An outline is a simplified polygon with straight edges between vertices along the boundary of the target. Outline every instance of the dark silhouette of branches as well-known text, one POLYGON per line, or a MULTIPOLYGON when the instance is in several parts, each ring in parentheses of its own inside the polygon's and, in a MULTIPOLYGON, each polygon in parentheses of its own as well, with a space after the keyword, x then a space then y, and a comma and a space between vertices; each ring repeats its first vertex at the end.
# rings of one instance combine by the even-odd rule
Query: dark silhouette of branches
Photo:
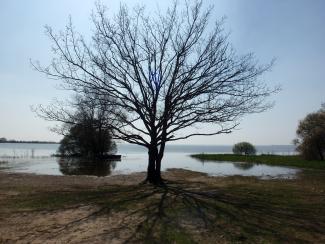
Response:
MULTIPOLYGON (((116 108, 113 113, 115 120, 111 125, 114 137, 130 143, 137 144, 148 148, 149 159, 148 170, 148 178, 150 182, 160 181, 161 160, 167 142, 185 139, 198 135, 215 135, 230 132, 238 125, 238 121, 243 115, 265 111, 273 105, 264 100, 277 90, 268 87, 260 78, 273 64, 259 65, 252 54, 240 56, 232 49, 223 30, 222 21, 210 22, 211 10, 203 8, 201 0, 191 4, 187 2, 181 7, 175 2, 164 14, 160 13, 156 16, 147 15, 144 8, 135 8, 132 14, 124 4, 114 18, 108 18, 105 7, 98 3, 92 18, 95 30, 90 44, 77 33, 70 21, 65 30, 56 34, 50 27, 46 27, 46 31, 53 44, 54 57, 50 66, 44 67, 34 63, 36 69, 51 78, 63 80, 63 88, 82 94, 92 94, 97 100, 102 98, 112 106, 116 108), (213 124, 214 130, 201 129, 207 124, 213 124), (191 126, 193 130, 182 130, 191 126)), ((56 119, 49 115, 46 110, 42 112, 47 119, 56 119)))

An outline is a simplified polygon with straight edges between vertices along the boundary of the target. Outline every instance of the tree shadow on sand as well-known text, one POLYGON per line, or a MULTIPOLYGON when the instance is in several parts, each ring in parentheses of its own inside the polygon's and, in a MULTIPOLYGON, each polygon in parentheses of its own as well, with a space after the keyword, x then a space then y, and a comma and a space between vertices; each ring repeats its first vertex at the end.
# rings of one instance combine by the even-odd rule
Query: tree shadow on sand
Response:
POLYGON ((190 184, 183 182, 169 182, 165 186, 155 187, 150 185, 122 186, 97 192, 87 199, 88 204, 95 205, 99 207, 96 211, 86 216, 63 225, 58 232, 62 232, 84 222, 104 216, 110 218, 117 213, 121 213, 114 226, 109 226, 102 233, 103 238, 111 239, 115 236, 123 236, 123 243, 182 243, 203 242, 208 243, 221 241, 232 242, 259 242, 263 241, 280 242, 302 242, 312 238, 324 238, 323 233, 325 226, 323 219, 309 212, 305 206, 281 204, 281 199, 275 199, 278 195, 268 198, 259 192, 248 192, 244 189, 231 190, 224 188, 212 188, 201 183, 190 184))

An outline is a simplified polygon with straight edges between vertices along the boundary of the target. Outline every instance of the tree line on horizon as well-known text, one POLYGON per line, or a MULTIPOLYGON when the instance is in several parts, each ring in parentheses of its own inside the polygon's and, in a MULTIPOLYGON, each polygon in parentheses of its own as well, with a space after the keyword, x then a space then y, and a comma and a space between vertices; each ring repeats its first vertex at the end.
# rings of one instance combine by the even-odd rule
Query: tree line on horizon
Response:
POLYGON ((58 144, 59 142, 50 141, 46 141, 30 140, 18 140, 10 139, 8 140, 7 138, 3 137, 1 138, 0 139, 0 143, 27 143, 44 144, 58 144))

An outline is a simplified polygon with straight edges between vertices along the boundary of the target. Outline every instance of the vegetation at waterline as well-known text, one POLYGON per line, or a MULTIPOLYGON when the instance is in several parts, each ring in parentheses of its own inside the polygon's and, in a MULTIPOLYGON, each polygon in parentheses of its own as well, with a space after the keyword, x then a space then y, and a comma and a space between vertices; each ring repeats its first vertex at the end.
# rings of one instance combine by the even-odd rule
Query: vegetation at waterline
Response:
POLYGON ((84 120, 82 123, 76 124, 70 128, 69 132, 60 142, 60 146, 58 149, 59 154, 66 156, 77 156, 91 158, 101 158, 105 157, 109 153, 116 153, 116 144, 112 140, 108 129, 97 128, 98 120, 84 120))
POLYGON ((164 175, 168 181, 165 187, 156 187, 149 185, 107 185, 82 188, 64 185, 64 191, 60 185, 47 187, 42 184, 35 185, 35 176, 29 176, 24 179, 24 184, 19 185, 19 180, 6 180, 0 187, 0 192, 3 197, 0 203, 0 241, 9 240, 27 242, 33 240, 37 242, 56 240, 64 242, 73 236, 87 242, 98 243, 109 242, 113 240, 119 243, 276 243, 284 243, 325 242, 325 229, 325 179, 323 171, 306 171, 297 179, 287 181, 284 185, 282 180, 265 181, 252 177, 208 177, 198 173, 182 170, 173 170, 164 175), (28 225, 16 223, 26 223, 26 219, 32 219, 28 225))
POLYGON ((9 168, 7 166, 8 162, 6 161, 4 161, 0 160, 0 170, 3 170, 9 168))
POLYGON ((235 144, 232 149, 233 153, 236 154, 253 155, 257 154, 256 153, 256 150, 254 146, 251 143, 247 142, 242 142, 235 144))
POLYGON ((59 109, 51 109, 45 110, 41 107, 41 111, 43 111, 43 115, 52 118, 54 117, 64 123, 60 126, 52 128, 52 130, 64 136, 60 143, 58 150, 58 155, 72 157, 80 157, 96 159, 101 158, 105 158, 116 153, 116 145, 112 138, 112 133, 111 128, 107 125, 109 124, 111 108, 109 104, 105 101, 94 99, 94 97, 90 95, 86 96, 75 96, 72 102, 73 108, 71 111, 63 108, 59 109))
POLYGON ((304 159, 300 156, 296 155, 284 155, 286 156, 280 155, 247 155, 225 154, 196 154, 190 156, 199 159, 203 161, 224 161, 239 162, 260 163, 270 165, 283 166, 287 166, 303 168, 318 169, 325 169, 325 161, 315 160, 310 161, 304 159))

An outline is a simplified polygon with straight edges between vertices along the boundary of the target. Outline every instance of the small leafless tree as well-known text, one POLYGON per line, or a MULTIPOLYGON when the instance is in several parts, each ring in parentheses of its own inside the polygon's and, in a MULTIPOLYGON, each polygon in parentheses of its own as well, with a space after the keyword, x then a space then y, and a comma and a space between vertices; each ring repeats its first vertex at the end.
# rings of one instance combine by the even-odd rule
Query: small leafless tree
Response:
POLYGON ((137 7, 130 13, 126 6, 121 6, 119 12, 112 18, 108 18, 106 8, 98 3, 93 17, 94 31, 90 44, 75 31, 70 21, 65 31, 55 34, 50 27, 46 27, 47 34, 53 43, 54 58, 47 68, 34 63, 35 68, 49 77, 62 80, 64 87, 80 94, 90 92, 100 97, 109 96, 111 105, 117 108, 114 114, 116 122, 111 125, 114 132, 114 137, 133 144, 137 144, 148 148, 148 159, 147 182, 161 183, 161 165, 166 143, 189 138, 198 135, 214 135, 231 132, 238 124, 238 119, 247 114, 265 111, 272 105, 265 102, 265 98, 272 94, 276 89, 270 89, 259 78, 271 65, 258 65, 252 54, 240 56, 232 49, 223 30, 222 21, 210 22, 211 10, 202 8, 202 1, 179 6, 176 2, 162 14, 148 15, 143 7, 137 7), (211 124, 214 129, 201 129, 207 124, 211 124), (183 130, 190 126, 192 130, 183 130))

